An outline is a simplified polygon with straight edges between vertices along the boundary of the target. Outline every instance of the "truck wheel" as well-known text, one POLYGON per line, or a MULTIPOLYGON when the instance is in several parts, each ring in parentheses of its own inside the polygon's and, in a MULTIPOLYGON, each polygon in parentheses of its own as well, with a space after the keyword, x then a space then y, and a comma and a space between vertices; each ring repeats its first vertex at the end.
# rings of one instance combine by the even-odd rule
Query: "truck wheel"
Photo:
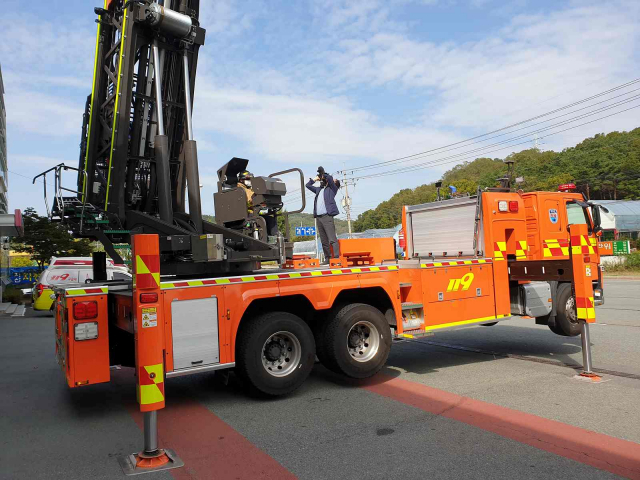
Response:
POLYGON ((326 327, 326 322, 322 319, 316 319, 312 329, 316 347, 316 355, 321 363, 324 364, 326 363, 326 357, 324 345, 324 339, 326 327))
POLYGON ((389 354, 391 342, 390 328, 384 315, 377 309, 369 305, 356 303, 343 307, 328 323, 325 328, 324 345, 325 366, 335 372, 340 373, 352 378, 366 378, 375 374, 384 366, 389 354))
POLYGON ((557 300, 556 317, 556 327, 566 336, 578 336, 581 332, 581 327, 577 317, 575 305, 575 300, 572 294, 571 284, 567 283, 563 283, 558 286, 556 300, 557 300))
POLYGON ((554 333, 560 336, 567 336, 564 332, 559 326, 557 322, 555 325, 548 324, 549 329, 554 333))
POLYGON ((236 371, 253 392, 265 396, 278 396, 290 393, 299 387, 309 375, 314 364, 315 356, 315 342, 309 326, 298 316, 284 312, 272 312, 257 317, 249 321, 239 333, 236 352, 236 371))

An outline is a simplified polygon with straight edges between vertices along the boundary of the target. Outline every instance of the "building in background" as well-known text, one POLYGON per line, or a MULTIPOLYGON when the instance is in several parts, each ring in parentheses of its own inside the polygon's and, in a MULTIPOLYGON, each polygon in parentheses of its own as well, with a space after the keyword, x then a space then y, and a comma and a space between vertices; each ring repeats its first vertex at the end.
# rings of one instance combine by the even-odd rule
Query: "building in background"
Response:
POLYGON ((0 294, 4 291, 4 287, 9 283, 9 241, 10 237, 20 236, 23 232, 22 216, 20 210, 16 210, 10 214, 8 211, 8 168, 7 145, 7 126, 4 96, 5 93, 2 76, 2 69, 0 64, 0 294))
MULTIPOLYGON (((4 88, 2 74, 2 69, 0 64, 0 216, 8 213, 8 195, 7 134, 7 126, 4 96, 4 88)), ((10 263, 8 247, 8 238, 2 233, 0 237, 0 285, 1 293, 4 293, 4 288, 9 282, 9 273, 10 263)))
POLYGON ((601 225, 604 232, 602 240, 615 240, 623 238, 638 239, 640 236, 640 201, 618 200, 592 200, 592 202, 601 205, 605 209, 601 216, 601 225))
POLYGON ((8 179, 7 172, 8 168, 7 163, 6 115, 4 97, 4 88, 2 76, 2 70, 0 64, 0 214, 6 214, 8 211, 8 179))

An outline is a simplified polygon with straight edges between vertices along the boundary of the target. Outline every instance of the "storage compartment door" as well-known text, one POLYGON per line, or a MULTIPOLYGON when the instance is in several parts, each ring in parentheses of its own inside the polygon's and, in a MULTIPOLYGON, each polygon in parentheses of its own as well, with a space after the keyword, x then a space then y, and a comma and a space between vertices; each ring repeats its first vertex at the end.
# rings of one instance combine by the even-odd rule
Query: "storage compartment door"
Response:
POLYGON ((218 301, 216 297, 202 299, 186 300, 180 301, 176 300, 171 303, 174 368, 176 370, 210 364, 219 363, 218 314, 218 301))

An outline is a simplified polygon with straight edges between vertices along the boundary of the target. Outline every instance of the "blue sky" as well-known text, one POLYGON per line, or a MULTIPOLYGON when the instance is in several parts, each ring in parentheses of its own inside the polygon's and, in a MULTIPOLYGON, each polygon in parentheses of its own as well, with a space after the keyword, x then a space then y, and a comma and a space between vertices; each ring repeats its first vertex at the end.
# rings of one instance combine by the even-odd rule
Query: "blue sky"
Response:
MULTIPOLYGON (((449 144, 553 109, 639 77, 640 2, 630 1, 424 0, 332 0, 260 1, 202 0, 201 24, 207 29, 207 44, 202 48, 195 96, 194 123, 203 187, 203 212, 212 213, 216 170, 232 156, 249 157, 251 170, 260 175, 298 165, 310 176, 320 163, 327 171, 379 162, 449 144)), ((29 177, 57 163, 76 165, 84 101, 90 90, 96 26, 92 3, 85 0, 58 1, 53 9, 42 9, 37 3, 4 0, 0 20, 0 57, 6 92, 11 208, 34 206, 44 212, 41 186, 32 186, 29 177)), ((433 181, 454 163, 401 175, 359 181, 352 192, 355 214, 371 208, 400 189, 433 181)), ((543 149, 562 149, 596 133, 637 128, 638 110, 633 110, 544 140, 543 149)), ((492 154, 500 157, 531 145, 522 145, 492 154)), ((295 208, 298 196, 293 192, 288 207, 295 208)))

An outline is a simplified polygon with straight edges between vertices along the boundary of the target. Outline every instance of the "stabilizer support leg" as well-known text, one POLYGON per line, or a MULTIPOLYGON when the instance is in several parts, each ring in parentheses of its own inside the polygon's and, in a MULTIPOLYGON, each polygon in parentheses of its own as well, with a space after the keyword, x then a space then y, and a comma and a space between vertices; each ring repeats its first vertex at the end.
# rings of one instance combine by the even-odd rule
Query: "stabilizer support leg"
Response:
POLYGON ((582 345, 583 365, 583 370, 579 375, 583 377, 589 378, 595 381, 599 381, 601 377, 593 372, 592 368, 591 345, 590 340, 589 325, 586 321, 581 321, 581 341, 582 345))

